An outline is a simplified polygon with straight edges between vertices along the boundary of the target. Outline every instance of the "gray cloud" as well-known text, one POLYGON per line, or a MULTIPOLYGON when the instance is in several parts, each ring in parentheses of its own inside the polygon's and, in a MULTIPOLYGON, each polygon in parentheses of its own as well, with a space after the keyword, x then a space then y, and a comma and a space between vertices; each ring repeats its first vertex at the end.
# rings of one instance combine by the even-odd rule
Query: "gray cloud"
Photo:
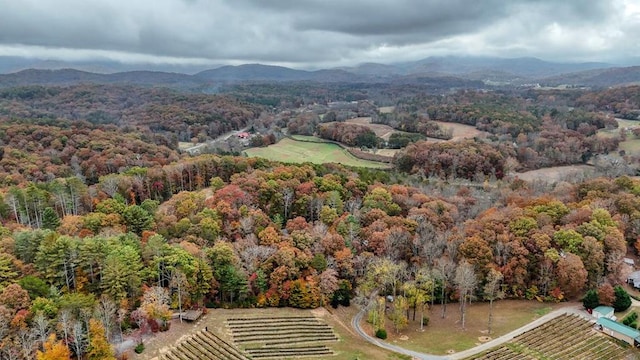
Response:
POLYGON ((83 58, 104 57, 122 61, 213 62, 217 63, 264 62, 306 67, 340 65, 371 61, 391 62, 416 59, 432 55, 456 54, 460 55, 535 56, 553 60, 598 60, 613 61, 635 56, 640 50, 636 36, 640 19, 640 7, 634 7, 634 0, 510 0, 377 0, 132 0, 0 0, 0 54, 83 58))

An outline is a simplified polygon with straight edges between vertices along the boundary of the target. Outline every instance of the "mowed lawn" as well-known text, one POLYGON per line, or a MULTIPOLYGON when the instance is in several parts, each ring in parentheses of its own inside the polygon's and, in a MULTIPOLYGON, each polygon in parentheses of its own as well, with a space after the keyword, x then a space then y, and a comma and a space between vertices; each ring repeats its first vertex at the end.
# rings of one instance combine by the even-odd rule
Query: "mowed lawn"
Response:
POLYGON ((317 143, 298 141, 286 138, 275 144, 266 147, 246 149, 245 152, 249 157, 260 157, 281 162, 298 163, 309 162, 318 164, 327 163, 338 163, 343 165, 352 166, 374 168, 389 168, 390 165, 379 162, 358 159, 339 146, 331 143, 317 143))
MULTIPOLYGON (((450 354, 475 347, 490 339, 498 337, 518 328, 559 307, 570 305, 567 303, 541 303, 536 301, 514 300, 501 300, 494 303, 494 317, 491 335, 487 332, 489 304, 484 302, 476 302, 468 306, 466 324, 465 328, 461 328, 459 307, 459 303, 452 303, 447 306, 445 319, 441 318, 441 305, 435 305, 433 309, 426 314, 430 320, 424 331, 420 331, 419 312, 416 317, 416 321, 409 321, 408 327, 399 333, 395 332, 392 321, 387 318, 385 325, 389 336, 387 342, 415 351, 443 355, 450 354)), ((373 334, 372 326, 363 320, 362 324, 369 334, 373 334)))

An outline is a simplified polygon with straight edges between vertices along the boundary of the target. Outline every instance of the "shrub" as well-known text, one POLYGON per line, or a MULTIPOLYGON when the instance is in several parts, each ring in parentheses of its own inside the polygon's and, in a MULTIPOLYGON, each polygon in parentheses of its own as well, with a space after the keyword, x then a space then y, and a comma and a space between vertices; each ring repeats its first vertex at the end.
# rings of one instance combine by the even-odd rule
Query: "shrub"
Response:
POLYGON ((162 332, 168 331, 170 329, 171 323, 167 321, 167 322, 162 323, 159 328, 159 331, 162 332))
POLYGON ((423 315, 423 326, 427 326, 429 323, 430 319, 429 317, 425 315, 424 317, 423 315))
POLYGON ((613 305, 615 311, 618 312, 623 311, 627 309, 631 306, 631 299, 628 293, 620 286, 616 286, 614 289, 615 299, 613 305))
POLYGON ((592 289, 588 291, 587 292, 582 300, 584 308, 589 309, 593 309, 599 305, 599 300, 598 293, 596 290, 592 289))
POLYGON ((134 349, 135 353, 140 354, 144 351, 145 348, 144 343, 140 342, 134 349))
POLYGON ((623 324, 629 326, 634 327, 636 327, 632 325, 635 324, 637 319, 638 319, 638 315, 636 312, 632 312, 625 317, 622 322, 623 324))
POLYGON ((387 333, 385 329, 380 328, 376 330, 375 336, 378 338, 383 339, 383 340, 387 338, 387 333))

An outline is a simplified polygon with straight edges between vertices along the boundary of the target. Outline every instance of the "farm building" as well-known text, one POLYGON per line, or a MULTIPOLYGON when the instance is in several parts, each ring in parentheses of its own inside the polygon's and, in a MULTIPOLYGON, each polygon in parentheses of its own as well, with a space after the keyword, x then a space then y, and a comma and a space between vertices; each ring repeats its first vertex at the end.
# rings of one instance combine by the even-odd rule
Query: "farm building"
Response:
POLYGON ((627 279, 627 283, 633 286, 634 288, 639 289, 640 289, 640 271, 635 271, 628 275, 627 279))
POLYGON ((596 323, 599 329, 604 333, 609 335, 613 337, 624 341, 634 346, 640 335, 640 331, 625 325, 617 322, 605 317, 600 317, 596 323))
POLYGON ((629 258, 625 257, 624 259, 623 257, 623 262, 628 265, 633 266, 631 267, 635 266, 635 262, 634 259, 629 258))
POLYGON ((237 134, 237 137, 241 139, 248 139, 252 136, 247 132, 241 132, 237 134))
POLYGON ((597 319, 601 318, 602 317, 610 319, 615 320, 614 312, 614 308, 613 307, 605 306, 598 306, 592 310, 592 316, 597 319))

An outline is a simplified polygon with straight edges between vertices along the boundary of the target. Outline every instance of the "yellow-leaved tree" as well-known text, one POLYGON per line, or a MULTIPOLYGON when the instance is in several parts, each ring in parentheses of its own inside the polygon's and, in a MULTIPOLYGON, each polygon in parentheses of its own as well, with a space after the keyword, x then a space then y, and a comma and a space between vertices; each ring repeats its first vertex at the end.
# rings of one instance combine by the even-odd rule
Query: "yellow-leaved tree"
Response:
POLYGON ((115 360, 114 352, 111 346, 105 336, 104 329, 98 320, 92 319, 89 322, 89 341, 87 355, 87 359, 92 360, 115 360))
POLYGON ((71 356, 70 352, 68 348, 62 341, 58 341, 55 334, 51 334, 47 340, 43 345, 44 351, 42 352, 38 350, 37 353, 37 360, 68 360, 71 356))

